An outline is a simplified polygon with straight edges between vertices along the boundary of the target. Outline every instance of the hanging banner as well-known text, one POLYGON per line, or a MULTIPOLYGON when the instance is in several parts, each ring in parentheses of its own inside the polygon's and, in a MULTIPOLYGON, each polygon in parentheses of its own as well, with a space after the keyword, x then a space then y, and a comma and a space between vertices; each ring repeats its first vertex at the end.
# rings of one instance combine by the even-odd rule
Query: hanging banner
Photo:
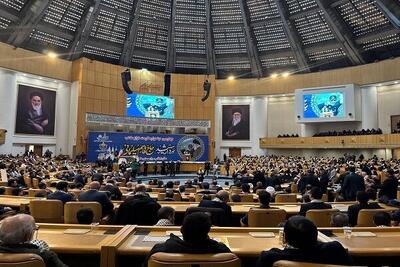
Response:
POLYGON ((127 133, 105 132, 89 132, 88 137, 88 162, 94 162, 99 159, 103 160, 110 157, 113 159, 116 157, 137 158, 141 161, 146 161, 150 162, 157 161, 208 161, 208 136, 202 135, 180 135, 158 134, 145 134, 127 133))

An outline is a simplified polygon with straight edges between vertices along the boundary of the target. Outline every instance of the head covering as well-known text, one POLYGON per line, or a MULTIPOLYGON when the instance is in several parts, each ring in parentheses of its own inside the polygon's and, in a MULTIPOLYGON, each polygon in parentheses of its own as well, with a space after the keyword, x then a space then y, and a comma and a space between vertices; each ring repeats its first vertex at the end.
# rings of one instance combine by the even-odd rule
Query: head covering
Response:
POLYGON ((268 186, 266 189, 267 192, 272 196, 274 193, 275 195, 275 190, 272 186, 268 186))
POLYGON ((242 110, 239 108, 233 108, 232 110, 232 114, 237 113, 238 113, 242 114, 242 110))

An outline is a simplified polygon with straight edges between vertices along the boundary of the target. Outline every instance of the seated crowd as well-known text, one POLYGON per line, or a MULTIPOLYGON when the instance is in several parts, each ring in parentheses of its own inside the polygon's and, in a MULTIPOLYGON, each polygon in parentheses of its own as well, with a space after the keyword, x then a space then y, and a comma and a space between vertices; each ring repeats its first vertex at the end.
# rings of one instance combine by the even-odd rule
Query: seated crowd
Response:
MULTIPOLYGON (((383 209, 378 202, 400 207, 397 197, 400 161, 379 159, 375 157, 368 159, 348 155, 342 158, 311 158, 266 156, 256 157, 246 156, 229 159, 228 166, 232 170, 233 186, 220 185, 214 176, 211 182, 200 182, 198 178, 186 180, 183 185, 178 181, 169 181, 165 183, 161 180, 153 179, 146 185, 138 178, 132 181, 130 172, 109 171, 101 168, 73 161, 57 161, 48 157, 42 158, 31 155, 22 157, 0 156, 0 168, 6 169, 10 178, 7 185, 13 189, 13 195, 23 195, 36 179, 40 190, 38 197, 59 200, 64 204, 73 201, 93 201, 101 204, 103 217, 109 217, 108 223, 119 225, 143 225, 172 226, 176 224, 174 209, 150 196, 149 192, 160 192, 165 194, 164 201, 183 201, 192 193, 201 197, 199 203, 187 210, 181 228, 182 238, 174 234, 164 243, 155 245, 149 255, 159 252, 178 253, 210 253, 231 252, 227 246, 210 238, 208 234, 212 225, 225 226, 233 226, 232 202, 240 202, 243 196, 250 195, 258 198, 259 206, 253 209, 277 210, 271 205, 281 193, 298 193, 302 203, 298 214, 279 224, 284 227, 284 247, 262 252, 257 262, 257 266, 272 266, 274 262, 283 259, 299 261, 347 265, 352 264, 352 258, 339 242, 320 243, 317 239, 318 231, 316 225, 306 217, 308 211, 315 210, 332 209, 332 205, 326 202, 355 201, 348 208, 347 213, 339 212, 332 214, 330 223, 332 227, 356 226, 359 212, 365 209, 382 209, 374 215, 373 219, 376 226, 383 227, 400 224, 400 210, 391 214, 383 209), (113 201, 119 201, 119 209, 115 212, 113 201), (56 179, 50 179, 51 173, 56 179)), ((0 223, 0 253, 30 252, 42 256, 47 266, 65 266, 48 247, 45 242, 32 239, 35 228, 34 218, 28 215, 16 214, 9 207, 0 207, 0 215, 4 218, 0 223)), ((80 209, 77 214, 78 223, 91 224, 94 216, 92 209, 80 209)), ((240 224, 244 227, 249 226, 249 213, 240 219, 240 224)), ((0 190, 1 195, 6 190, 0 190)))
POLYGON ((322 132, 315 134, 314 133, 314 137, 336 136, 346 136, 365 135, 378 135, 383 133, 381 129, 379 128, 377 129, 372 129, 352 130, 334 131, 322 132))

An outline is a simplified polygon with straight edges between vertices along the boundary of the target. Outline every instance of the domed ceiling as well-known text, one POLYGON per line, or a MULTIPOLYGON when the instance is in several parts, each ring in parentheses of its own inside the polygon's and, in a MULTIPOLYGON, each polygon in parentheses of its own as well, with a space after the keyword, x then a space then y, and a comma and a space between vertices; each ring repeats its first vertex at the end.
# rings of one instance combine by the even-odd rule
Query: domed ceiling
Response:
POLYGON ((262 77, 285 71, 303 73, 363 64, 400 56, 400 0, 0 0, 0 41, 19 47, 43 53, 52 51, 69 60, 84 57, 126 66, 169 72, 216 74, 218 79, 230 75, 241 77, 262 77))

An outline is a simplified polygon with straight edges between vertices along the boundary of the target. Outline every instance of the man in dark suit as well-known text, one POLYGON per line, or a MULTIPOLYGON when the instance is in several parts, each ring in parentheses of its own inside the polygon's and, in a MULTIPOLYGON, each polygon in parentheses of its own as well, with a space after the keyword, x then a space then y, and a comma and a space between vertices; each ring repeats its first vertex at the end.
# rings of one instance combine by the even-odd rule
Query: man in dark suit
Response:
POLYGON ((113 213, 114 204, 113 206, 113 204, 105 192, 99 192, 100 187, 101 187, 99 182, 95 181, 89 184, 89 190, 80 194, 79 197, 79 201, 94 201, 100 203, 102 207, 102 210, 103 216, 108 215, 113 213))
POLYGON ((394 171, 390 168, 387 172, 388 178, 385 180, 383 182, 379 187, 380 189, 379 194, 378 194, 380 199, 384 201, 395 199, 397 198, 397 189, 399 184, 397 179, 394 175, 394 171))
MULTIPOLYGON (((212 226, 210 216, 202 212, 196 212, 185 216, 180 232, 181 231, 183 240, 174 234, 170 234, 170 238, 165 242, 160 244, 156 244, 149 253, 149 257, 157 252, 172 253, 204 254, 227 253, 231 252, 229 248, 224 244, 209 238, 208 234, 212 226)), ((147 266, 148 259, 146 259, 143 266, 147 266)))
POLYGON ((311 202, 304 204, 302 204, 300 210, 299 215, 304 216, 305 216, 307 211, 309 210, 320 209, 330 209, 333 207, 329 204, 325 203, 321 200, 323 195, 321 188, 317 187, 313 187, 310 192, 310 196, 311 202))
POLYGON ((158 220, 157 213, 161 206, 146 193, 146 187, 142 184, 138 184, 135 188, 135 195, 127 198, 119 207, 116 217, 115 223, 119 225, 133 224, 144 225, 152 225, 156 224, 158 220))
POLYGON ((59 200, 63 202, 64 205, 66 202, 73 201, 75 200, 73 195, 68 193, 68 183, 64 181, 61 181, 57 183, 56 187, 56 191, 52 193, 47 196, 47 199, 59 200))
POLYGON ((308 170, 307 174, 302 176, 299 181, 298 186, 298 191, 302 193, 303 194, 305 193, 307 186, 307 185, 311 185, 313 187, 320 187, 320 184, 318 179, 314 174, 313 170, 308 170))
POLYGON ((349 224, 351 226, 356 226, 357 224, 358 214, 361 209, 379 209, 381 208, 378 203, 374 202, 370 203, 368 203, 369 199, 369 194, 363 191, 359 191, 356 196, 358 203, 353 205, 349 206, 348 210, 349 224))
POLYGON ((232 221, 232 211, 231 207, 227 203, 229 200, 229 193, 226 191, 222 190, 217 193, 215 198, 212 200, 203 200, 200 202, 198 207, 213 208, 219 208, 223 209, 225 213, 226 219, 225 221, 230 225, 232 221))
POLYGON ((115 181, 111 179, 109 179, 106 183, 106 184, 102 190, 110 192, 111 198, 111 200, 122 200, 122 193, 117 185, 115 185, 115 181))
POLYGON ((260 256, 255 267, 271 267, 276 261, 283 260, 327 264, 348 265, 352 265, 352 259, 344 247, 337 241, 322 243, 317 240, 318 234, 317 227, 309 220, 301 216, 293 216, 285 223, 284 230, 284 236, 286 247, 283 249, 274 248, 268 251, 263 251, 260 256))
POLYGON ((365 187, 364 178, 361 176, 355 173, 355 167, 350 165, 349 170, 349 174, 344 177, 344 181, 341 190, 341 192, 343 196, 345 201, 353 201, 356 199, 356 195, 358 191, 365 191, 365 187))

